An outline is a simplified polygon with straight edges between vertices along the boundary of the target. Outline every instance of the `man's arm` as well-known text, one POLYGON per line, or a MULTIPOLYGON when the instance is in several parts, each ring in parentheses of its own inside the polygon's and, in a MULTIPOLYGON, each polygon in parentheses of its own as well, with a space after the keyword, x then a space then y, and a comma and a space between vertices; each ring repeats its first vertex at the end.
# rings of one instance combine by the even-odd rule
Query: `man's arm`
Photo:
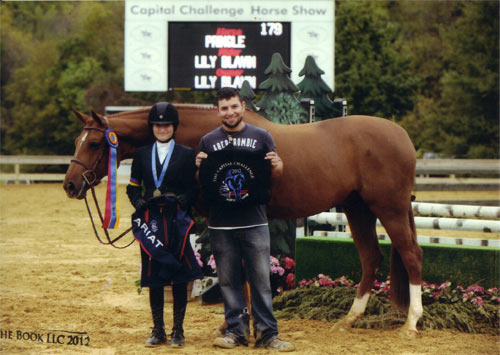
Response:
POLYGON ((200 165, 201 165, 202 159, 206 159, 208 157, 207 153, 201 151, 197 154, 195 163, 198 169, 199 169, 200 165))
POLYGON ((265 159, 270 160, 271 166, 271 175, 272 179, 281 177, 283 172, 284 165, 281 159, 276 151, 276 145, 272 136, 268 131, 267 133, 267 140, 266 144, 268 151, 266 154, 265 159))
POLYGON ((277 178, 281 176, 282 176, 284 166, 282 161, 281 159, 275 151, 271 151, 266 154, 265 158, 266 160, 270 160, 271 166, 271 174, 272 178, 277 178))

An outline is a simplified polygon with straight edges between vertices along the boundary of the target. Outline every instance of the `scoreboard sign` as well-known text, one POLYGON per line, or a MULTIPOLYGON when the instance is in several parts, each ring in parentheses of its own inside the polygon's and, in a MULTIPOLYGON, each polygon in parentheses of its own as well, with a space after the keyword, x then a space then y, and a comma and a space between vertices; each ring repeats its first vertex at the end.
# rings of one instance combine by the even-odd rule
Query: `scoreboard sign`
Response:
POLYGON ((168 29, 169 36, 168 53, 168 65, 169 71, 168 88, 216 89, 224 86, 241 87, 243 81, 247 80, 253 88, 266 79, 264 72, 274 52, 280 53, 286 63, 290 66, 290 23, 272 22, 203 22, 199 23, 191 22, 170 22, 168 29))
POLYGON ((285 63, 292 69, 291 78, 296 84, 302 79, 298 77, 308 55, 313 56, 320 68, 324 70, 323 80, 334 89, 334 0, 311 1, 295 0, 248 1, 226 0, 213 1, 191 0, 141 0, 127 0, 125 8, 125 91, 164 91, 175 89, 213 90, 225 86, 240 88, 245 79, 255 90, 267 77, 264 73, 271 60, 272 53, 280 53, 285 63))

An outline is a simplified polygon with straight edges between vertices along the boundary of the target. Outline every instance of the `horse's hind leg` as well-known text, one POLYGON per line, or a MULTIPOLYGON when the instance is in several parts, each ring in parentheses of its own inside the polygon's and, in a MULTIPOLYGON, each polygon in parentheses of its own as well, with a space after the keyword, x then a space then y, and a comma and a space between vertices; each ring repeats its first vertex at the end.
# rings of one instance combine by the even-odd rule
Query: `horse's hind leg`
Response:
POLYGON ((408 307, 408 315, 406 323, 402 329, 403 335, 413 338, 418 334, 416 327, 418 320, 423 314, 423 310, 421 298, 422 266, 422 250, 416 240, 416 231, 413 217, 413 213, 410 207, 407 213, 400 213, 380 216, 380 219, 391 239, 392 244, 391 267, 391 293, 393 302, 401 309, 408 307))
POLYGON ((365 310, 377 271, 382 259, 382 254, 378 242, 376 232, 376 217, 359 197, 351 201, 351 203, 345 206, 345 212, 348 218, 350 229, 361 260, 362 268, 362 278, 358 288, 356 296, 347 316, 335 324, 333 330, 343 331, 349 329, 356 320, 364 315, 365 310))

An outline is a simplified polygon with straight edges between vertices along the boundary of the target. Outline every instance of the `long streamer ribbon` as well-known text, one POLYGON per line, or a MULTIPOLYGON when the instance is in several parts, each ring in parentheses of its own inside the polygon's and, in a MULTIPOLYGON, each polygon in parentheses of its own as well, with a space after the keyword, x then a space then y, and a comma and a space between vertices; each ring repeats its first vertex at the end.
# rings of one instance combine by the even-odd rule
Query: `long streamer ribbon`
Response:
POLYGON ((115 132, 111 129, 107 129, 105 134, 109 147, 108 172, 108 178, 104 218, 102 228, 109 229, 114 229, 118 227, 119 221, 119 210, 117 198, 117 156, 118 138, 115 132))

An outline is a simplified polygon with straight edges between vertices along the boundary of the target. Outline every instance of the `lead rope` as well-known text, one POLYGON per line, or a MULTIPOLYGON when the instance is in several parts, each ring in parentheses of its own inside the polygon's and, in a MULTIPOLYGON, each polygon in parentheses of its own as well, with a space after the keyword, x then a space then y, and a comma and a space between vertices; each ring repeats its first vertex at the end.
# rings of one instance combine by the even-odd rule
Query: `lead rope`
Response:
MULTIPOLYGON (((93 217, 87 200, 86 194, 84 198, 85 199, 86 207, 89 215, 93 230, 97 239, 101 244, 106 245, 110 245, 117 249, 124 249, 134 243, 135 239, 134 237, 131 242, 124 246, 116 246, 114 243, 120 239, 132 230, 132 226, 123 232, 117 237, 111 240, 108 232, 106 228, 103 228, 106 238, 108 242, 103 241, 100 236, 95 225, 93 217)), ((102 215, 96 196, 95 191, 93 186, 90 186, 98 214, 102 223, 103 219, 102 215)))

